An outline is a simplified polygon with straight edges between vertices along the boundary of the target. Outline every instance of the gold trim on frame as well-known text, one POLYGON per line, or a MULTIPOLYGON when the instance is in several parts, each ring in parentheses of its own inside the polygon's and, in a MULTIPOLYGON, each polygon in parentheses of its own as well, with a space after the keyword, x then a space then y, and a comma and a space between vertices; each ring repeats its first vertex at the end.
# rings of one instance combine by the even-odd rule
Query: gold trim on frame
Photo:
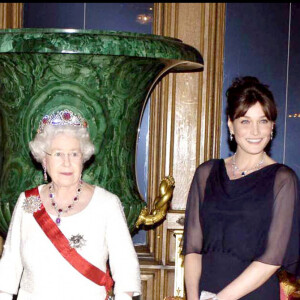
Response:
POLYGON ((0 236, 0 258, 2 255, 3 250, 4 238, 3 240, 2 236, 0 236))
POLYGON ((15 28, 22 28, 23 26, 23 3, 0 3, 0 29, 15 28))
POLYGON ((184 290, 184 266, 183 268, 184 258, 182 254, 181 255, 182 250, 182 246, 183 230, 176 230, 175 229, 174 234, 176 240, 175 261, 175 269, 174 290, 174 295, 177 297, 182 297, 182 299, 185 295, 184 290))

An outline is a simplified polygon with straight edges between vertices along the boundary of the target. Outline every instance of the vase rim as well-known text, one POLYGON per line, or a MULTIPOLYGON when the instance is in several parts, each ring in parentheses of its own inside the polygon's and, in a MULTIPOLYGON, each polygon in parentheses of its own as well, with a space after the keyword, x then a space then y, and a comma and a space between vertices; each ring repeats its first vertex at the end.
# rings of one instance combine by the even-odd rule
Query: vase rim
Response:
POLYGON ((39 34, 40 33, 54 33, 77 34, 100 35, 118 36, 144 38, 150 37, 153 38, 170 40, 175 41, 182 42, 182 40, 173 37, 165 36, 154 34, 143 33, 124 31, 105 30, 89 29, 64 28, 15 28, 11 29, 0 29, 0 34, 13 33, 39 34))
POLYGON ((122 56, 137 58, 142 58, 168 60, 168 64, 176 64, 177 71, 184 70, 193 70, 201 68, 204 65, 203 58, 197 49, 176 38, 168 37, 159 35, 118 31, 113 31, 85 29, 76 29, 68 28, 64 29, 54 28, 23 28, 19 29, 0 29, 0 53, 24 53, 31 54, 35 53, 44 54, 84 54, 99 55, 122 56), (177 62, 181 61, 181 67, 177 62))

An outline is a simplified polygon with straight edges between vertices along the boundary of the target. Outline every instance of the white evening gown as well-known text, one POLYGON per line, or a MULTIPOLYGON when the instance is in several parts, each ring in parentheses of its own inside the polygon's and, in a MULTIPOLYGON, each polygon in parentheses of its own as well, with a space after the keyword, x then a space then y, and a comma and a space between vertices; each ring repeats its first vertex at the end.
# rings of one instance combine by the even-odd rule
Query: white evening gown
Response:
MULTIPOLYGON (((25 212, 22 206, 26 196, 22 192, 15 207, 4 249, 3 255, 0 261, 0 300, 12 299, 12 294, 17 294, 19 286, 18 300, 82 300, 86 299, 93 300, 104 300, 106 296, 105 288, 94 283, 82 275, 69 264, 61 255, 44 233, 34 218, 32 214, 25 212)), ((72 236, 81 235, 85 245, 76 249, 81 256, 105 272, 108 254, 112 276, 115 282, 114 292, 117 300, 123 300, 130 299, 125 291, 134 291, 134 295, 139 295, 141 291, 140 282, 140 271, 137 256, 130 235, 121 203, 117 196, 99 187, 95 187, 94 194, 89 204, 83 211, 74 215, 62 218, 59 228, 69 240, 72 236)), ((50 215, 54 221, 57 216, 50 215)), ((42 186, 38 186, 40 191, 42 186)))

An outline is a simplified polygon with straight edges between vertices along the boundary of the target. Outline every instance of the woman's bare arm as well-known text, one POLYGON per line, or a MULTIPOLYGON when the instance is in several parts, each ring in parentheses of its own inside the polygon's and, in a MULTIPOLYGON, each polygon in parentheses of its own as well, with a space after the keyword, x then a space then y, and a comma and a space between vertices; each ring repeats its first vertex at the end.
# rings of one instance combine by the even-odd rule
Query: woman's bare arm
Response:
POLYGON ((253 291, 259 287, 267 281, 281 266, 276 266, 263 263, 256 261, 254 261, 234 280, 222 290, 217 294, 218 300, 234 300, 239 299, 253 291))
POLYGON ((202 267, 202 255, 195 253, 190 253, 185 256, 184 264, 185 270, 185 282, 187 294, 187 299, 190 300, 199 300, 200 295, 199 294, 199 283, 201 275, 202 267))

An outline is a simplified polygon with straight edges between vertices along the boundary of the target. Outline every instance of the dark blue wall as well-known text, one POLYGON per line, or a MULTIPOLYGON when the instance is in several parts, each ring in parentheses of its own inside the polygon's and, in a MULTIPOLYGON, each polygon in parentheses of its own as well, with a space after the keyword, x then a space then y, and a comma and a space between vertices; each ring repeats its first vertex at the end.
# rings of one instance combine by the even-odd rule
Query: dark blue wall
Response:
POLYGON ((92 29, 113 30, 126 31, 142 33, 152 33, 152 23, 149 23, 146 25, 141 24, 136 21, 137 16, 141 14, 147 14, 152 16, 153 8, 153 3, 87 3, 86 10, 86 29, 92 29))
POLYGON ((299 139, 300 127, 300 118, 289 118, 289 114, 300 113, 300 97, 297 85, 298 75, 300 71, 300 28, 300 4, 277 3, 227 3, 224 63, 223 102, 223 108, 221 142, 221 157, 226 157, 232 154, 229 149, 227 122, 225 114, 226 101, 225 94, 226 90, 230 85, 234 77, 249 75, 258 77, 262 82, 269 85, 274 95, 277 104, 279 116, 276 123, 276 136, 272 142, 271 155, 276 161, 286 163, 296 170, 300 178, 300 143, 299 139), (290 20, 292 25, 290 30, 290 20), (290 10, 292 13, 290 19, 290 10))
POLYGON ((153 3, 24 3, 24 27, 31 28, 64 28, 87 29, 109 30, 134 32, 143 33, 152 33, 152 23, 142 24, 137 21, 137 16, 141 14, 147 15, 153 18, 153 3))
POLYGON ((84 3, 24 3, 24 22, 23 27, 28 28, 67 28, 84 29, 84 3))
POLYGON ((289 65, 288 73, 287 108, 286 131, 286 138, 284 152, 284 157, 285 163, 293 168, 297 173, 300 178, 300 85, 299 81, 300 69, 300 3, 293 3, 291 6, 291 25, 289 65))

